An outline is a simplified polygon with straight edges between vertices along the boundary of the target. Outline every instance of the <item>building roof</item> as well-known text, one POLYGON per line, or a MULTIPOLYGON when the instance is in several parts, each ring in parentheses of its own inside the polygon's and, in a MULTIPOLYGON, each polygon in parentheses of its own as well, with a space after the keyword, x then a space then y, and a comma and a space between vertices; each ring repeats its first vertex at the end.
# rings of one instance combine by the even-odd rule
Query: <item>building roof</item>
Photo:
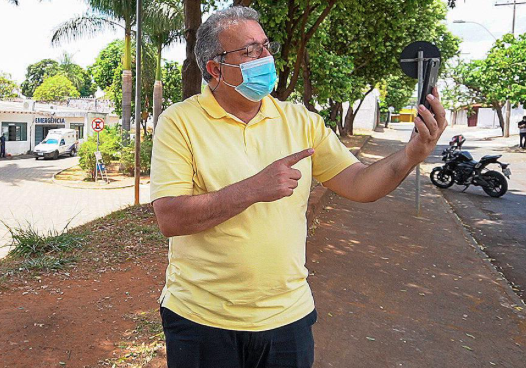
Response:
POLYGON ((27 114, 45 116, 76 117, 84 117, 88 113, 112 113, 111 109, 106 106, 102 106, 102 108, 94 108, 85 102, 83 108, 75 107, 79 104, 71 104, 75 106, 67 106, 55 104, 48 104, 36 102, 31 100, 19 101, 4 101, 0 101, 0 113, 4 113, 27 114))

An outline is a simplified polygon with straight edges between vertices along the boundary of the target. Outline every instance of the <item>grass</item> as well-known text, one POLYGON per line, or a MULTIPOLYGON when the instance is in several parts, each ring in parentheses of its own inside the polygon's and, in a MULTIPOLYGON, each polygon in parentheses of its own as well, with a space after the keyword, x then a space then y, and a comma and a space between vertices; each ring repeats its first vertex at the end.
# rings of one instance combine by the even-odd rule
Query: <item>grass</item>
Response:
POLYGON ((85 242, 86 233, 66 232, 70 221, 61 231, 51 230, 46 233, 39 232, 34 225, 28 222, 26 227, 19 224, 15 227, 10 226, 3 222, 11 235, 13 248, 2 262, 0 284, 4 283, 12 276, 33 271, 44 272, 61 270, 68 266, 77 262, 77 256, 69 254, 73 250, 82 247, 85 242))
POLYGON ((11 235, 13 248, 8 255, 15 258, 30 257, 38 257, 46 254, 66 252, 82 246, 84 237, 83 234, 68 233, 67 229, 71 221, 60 231, 54 230, 50 230, 47 234, 39 232, 34 225, 28 222, 26 227, 19 224, 16 228, 3 223, 6 227, 11 235))

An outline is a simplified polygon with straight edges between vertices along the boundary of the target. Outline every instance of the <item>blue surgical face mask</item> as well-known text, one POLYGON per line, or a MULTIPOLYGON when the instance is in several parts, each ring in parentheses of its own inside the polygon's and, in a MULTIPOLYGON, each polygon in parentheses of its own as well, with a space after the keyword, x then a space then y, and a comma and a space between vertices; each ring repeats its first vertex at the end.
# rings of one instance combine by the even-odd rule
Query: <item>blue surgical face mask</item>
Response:
POLYGON ((242 74, 243 82, 237 86, 232 85, 223 80, 225 84, 231 87, 234 87, 236 91, 249 100, 256 102, 261 101, 266 96, 271 93, 274 88, 277 78, 274 59, 271 55, 267 57, 258 59, 238 65, 223 63, 220 64, 235 67, 240 67, 242 74))

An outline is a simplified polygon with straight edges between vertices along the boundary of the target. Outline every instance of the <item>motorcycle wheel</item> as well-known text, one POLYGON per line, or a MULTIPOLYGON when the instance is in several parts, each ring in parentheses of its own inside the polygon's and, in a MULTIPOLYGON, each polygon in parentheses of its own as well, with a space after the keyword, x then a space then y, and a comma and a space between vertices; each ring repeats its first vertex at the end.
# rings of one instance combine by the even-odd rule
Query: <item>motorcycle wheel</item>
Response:
POLYGON ((501 173, 494 171, 488 171, 482 175, 483 179, 487 181, 490 185, 490 187, 483 186, 483 190, 490 196, 496 198, 503 196, 507 192, 508 188, 508 184, 506 178, 501 173))
POLYGON ((448 188, 452 186, 454 182, 453 173, 448 171, 444 171, 442 167, 437 167, 432 170, 432 171, 430 175, 430 178, 433 184, 440 188, 444 188, 442 189, 448 188))

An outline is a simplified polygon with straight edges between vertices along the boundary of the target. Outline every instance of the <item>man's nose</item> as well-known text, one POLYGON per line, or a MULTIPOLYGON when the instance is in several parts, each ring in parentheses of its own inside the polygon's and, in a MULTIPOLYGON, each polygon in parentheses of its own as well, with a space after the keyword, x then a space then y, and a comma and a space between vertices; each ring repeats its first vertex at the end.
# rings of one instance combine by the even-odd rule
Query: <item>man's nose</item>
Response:
POLYGON ((260 56, 260 58, 262 58, 270 56, 271 54, 267 48, 263 46, 263 50, 260 56))

